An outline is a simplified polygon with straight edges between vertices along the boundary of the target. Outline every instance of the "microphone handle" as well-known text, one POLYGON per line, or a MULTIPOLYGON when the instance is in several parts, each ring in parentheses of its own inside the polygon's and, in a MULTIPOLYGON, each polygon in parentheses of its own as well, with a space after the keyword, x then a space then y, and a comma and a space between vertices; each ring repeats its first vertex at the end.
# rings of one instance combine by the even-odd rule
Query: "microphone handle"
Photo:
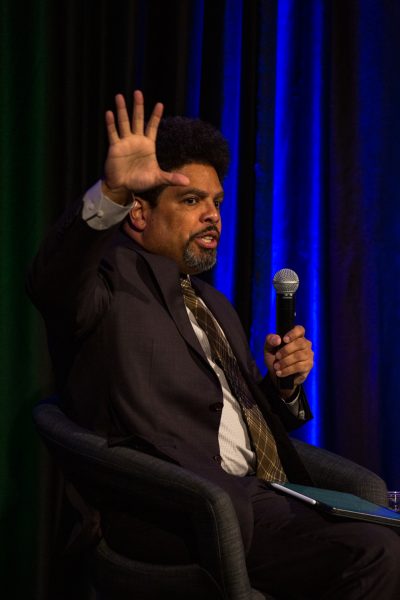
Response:
MULTIPOLYGON (((276 297, 276 315, 277 333, 282 338, 294 327, 296 314, 295 309, 295 294, 280 294, 278 293, 276 297)), ((277 378, 279 389, 286 390, 294 388, 294 375, 281 378, 277 378)), ((286 344, 282 343, 279 348, 281 348, 286 344)))

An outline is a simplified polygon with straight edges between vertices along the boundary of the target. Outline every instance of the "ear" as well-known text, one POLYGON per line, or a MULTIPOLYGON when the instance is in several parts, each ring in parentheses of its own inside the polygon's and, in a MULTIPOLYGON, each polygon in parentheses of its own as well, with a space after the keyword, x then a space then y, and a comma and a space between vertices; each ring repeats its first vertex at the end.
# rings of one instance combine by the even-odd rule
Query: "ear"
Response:
POLYGON ((141 198, 135 195, 132 207, 128 215, 129 220, 129 224, 131 228, 139 232, 143 232, 146 227, 146 220, 148 209, 147 202, 141 198))

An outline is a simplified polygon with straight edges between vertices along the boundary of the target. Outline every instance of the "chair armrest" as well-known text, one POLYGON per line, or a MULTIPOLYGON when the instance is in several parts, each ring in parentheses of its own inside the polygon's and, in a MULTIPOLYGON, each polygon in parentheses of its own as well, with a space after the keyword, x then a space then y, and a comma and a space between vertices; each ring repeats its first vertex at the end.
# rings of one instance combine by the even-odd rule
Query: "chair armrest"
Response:
POLYGON ((322 487, 354 494, 366 499, 377 504, 387 506, 388 502, 387 493, 387 486, 383 479, 368 469, 352 461, 327 450, 317 447, 296 439, 292 438, 292 441, 295 447, 317 487, 322 487))
POLYGON ((43 440, 60 466, 65 475, 93 507, 100 508, 109 505, 114 507, 117 501, 122 510, 133 509, 139 498, 144 500, 167 514, 169 509, 181 511, 190 516, 193 524, 199 552, 199 562, 215 579, 228 598, 250 598, 252 592, 248 578, 241 535, 236 513, 228 494, 216 485, 183 468, 127 447, 109 447, 105 439, 78 426, 65 416, 56 404, 43 404, 36 406, 33 415, 35 424, 43 440))

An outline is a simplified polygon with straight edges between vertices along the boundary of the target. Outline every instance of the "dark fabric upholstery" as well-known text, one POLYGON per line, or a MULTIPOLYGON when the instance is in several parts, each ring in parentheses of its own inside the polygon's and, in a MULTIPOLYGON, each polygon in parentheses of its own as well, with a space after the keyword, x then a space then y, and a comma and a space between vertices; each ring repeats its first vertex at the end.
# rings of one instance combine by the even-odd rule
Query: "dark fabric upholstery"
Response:
MULTIPOLYGON (((239 526, 233 506, 227 493, 215 485, 178 466, 129 448, 109 447, 105 439, 81 428, 66 417, 56 403, 45 402, 34 408, 34 419, 38 432, 63 472, 65 479, 73 484, 88 504, 102 511, 117 507, 123 511, 133 511, 138 499, 151 499, 152 505, 168 517, 168 512, 178 510, 189 517, 198 552, 198 563, 177 565, 158 565, 135 561, 117 553, 102 539, 93 548, 89 560, 92 579, 100 600, 109 600, 118 594, 118 600, 130 600, 134 597, 143 600, 155 600, 160 597, 165 598, 200 600, 205 597, 209 600, 274 600, 251 588, 248 578, 239 526)), ((317 485, 356 493, 374 501, 385 502, 386 487, 381 479, 369 471, 331 453, 295 440, 295 444, 317 485)), ((96 531, 96 519, 87 518, 90 531, 96 531)))
POLYGON ((213 600, 223 600, 229 598, 241 598, 251 600, 273 600, 271 596, 266 596, 255 590, 246 589, 241 592, 232 588, 232 596, 224 595, 221 590, 216 587, 215 582, 206 571, 197 564, 189 565, 184 565, 180 567, 155 565, 142 563, 128 559, 113 551, 103 539, 99 544, 92 562, 92 571, 93 579, 101 591, 100 600, 110 600, 115 598, 117 593, 118 600, 132 600, 132 589, 140 600, 155 600, 161 597, 166 599, 171 598, 175 600, 201 600, 205 598, 213 600), (162 596, 160 596, 160 588, 162 588, 162 596))
POLYGON ((317 487, 337 490, 354 494, 381 505, 387 506, 388 503, 386 483, 377 475, 366 468, 327 450, 316 447, 296 439, 291 439, 297 451, 306 465, 309 472, 317 487))
POLYGON ((129 448, 119 447, 108 448, 106 440, 81 428, 70 421, 56 405, 43 403, 37 406, 34 412, 34 419, 39 433, 65 474, 91 505, 103 510, 116 504, 122 510, 128 510, 138 497, 152 498, 168 518, 168 509, 172 507, 192 516, 193 534, 197 539, 197 546, 199 553, 199 564, 178 566, 150 565, 126 560, 101 543, 94 554, 93 571, 98 589, 109 590, 115 572, 125 570, 125 577, 118 577, 121 587, 120 594, 129 589, 128 583, 131 579, 137 598, 155 598, 160 588, 169 590, 170 598, 186 597, 196 598, 194 590, 199 589, 199 598, 205 595, 210 600, 228 598, 232 600, 260 600, 265 597, 252 591, 248 579, 238 522, 230 498, 224 491, 207 481, 175 465, 129 448))

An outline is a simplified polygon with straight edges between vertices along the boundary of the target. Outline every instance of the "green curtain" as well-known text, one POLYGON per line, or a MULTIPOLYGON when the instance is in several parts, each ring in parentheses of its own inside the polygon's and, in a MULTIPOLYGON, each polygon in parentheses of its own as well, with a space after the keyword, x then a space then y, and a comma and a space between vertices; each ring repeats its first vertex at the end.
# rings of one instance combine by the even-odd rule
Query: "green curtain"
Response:
MULTIPOLYGON (((186 52, 192 4, 186 1, 158 2, 91 0, 28 0, 21 3, 14 0, 0 0, 0 70, 1 74, 0 97, 0 333, 0 381, 1 389, 0 450, 1 572, 2 588, 10 599, 31 598, 53 600, 57 583, 52 560, 53 540, 60 499, 57 475, 34 430, 31 411, 35 403, 49 394, 53 388, 43 322, 25 293, 26 271, 46 230, 65 206, 98 178, 104 159, 106 137, 103 124, 105 107, 113 107, 114 93, 131 94, 133 85, 144 86, 148 107, 158 100, 161 86, 164 100, 172 112, 183 112, 185 105, 186 52), (168 45, 167 69, 161 68, 155 51, 159 43, 168 45), (164 24, 168 15, 185 35, 172 37, 164 24), (143 71, 151 73, 144 84, 143 71), (151 36, 146 28, 147 22, 151 22, 151 36)), ((212 14, 217 10, 210 4, 212 14)), ((65 573, 59 576, 65 582, 65 573)))
POLYGON ((49 83, 50 61, 46 41, 45 2, 27 3, 15 3, 1 0, 1 23, 0 148, 0 264, 0 286, 1 326, 0 360, 1 380, 0 459, 1 485, 0 490, 1 530, 1 562, 3 589, 9 598, 22 598, 32 591, 39 558, 37 548, 37 527, 40 520, 38 491, 40 482, 38 441, 32 426, 31 416, 33 405, 49 388, 49 372, 42 325, 24 292, 24 280, 27 265, 43 233, 48 216, 46 204, 49 200, 47 190, 51 168, 50 150, 47 143, 49 110, 49 83))

